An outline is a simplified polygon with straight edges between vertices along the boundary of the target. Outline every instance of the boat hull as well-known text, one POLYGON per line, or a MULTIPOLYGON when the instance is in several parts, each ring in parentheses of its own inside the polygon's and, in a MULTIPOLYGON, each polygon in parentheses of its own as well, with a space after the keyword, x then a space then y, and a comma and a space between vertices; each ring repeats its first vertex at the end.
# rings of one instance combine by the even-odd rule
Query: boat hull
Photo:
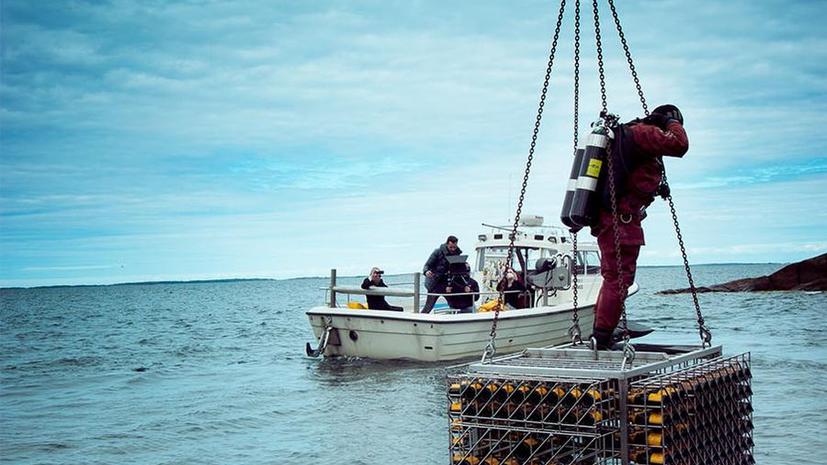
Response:
MULTIPOLYGON (((320 307, 316 307, 306 312, 316 339, 320 338, 328 324, 332 327, 328 343, 323 352, 325 356, 340 356, 361 357, 384 360, 399 359, 429 362, 457 360, 480 357, 489 340, 494 313, 455 314, 426 314, 320 307)), ((572 310, 570 306, 559 306, 503 311, 498 317, 496 344, 497 354, 505 354, 531 347, 545 347, 570 342, 569 329, 572 322, 572 310)), ((594 309, 592 305, 577 309, 581 331, 590 332, 594 318, 594 309)))

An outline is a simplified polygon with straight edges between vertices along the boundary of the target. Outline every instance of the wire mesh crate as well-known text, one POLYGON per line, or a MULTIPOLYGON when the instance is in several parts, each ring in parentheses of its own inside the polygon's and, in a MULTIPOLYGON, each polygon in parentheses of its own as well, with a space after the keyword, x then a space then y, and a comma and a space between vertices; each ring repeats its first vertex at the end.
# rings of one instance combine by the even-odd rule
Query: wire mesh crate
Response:
POLYGON ((451 380, 449 391, 452 459, 453 463, 515 464, 578 463, 595 463, 603 451, 612 449, 614 427, 608 420, 616 416, 617 397, 617 384, 614 380, 512 376, 504 377, 476 376, 471 378, 456 377, 451 380))
POLYGON ((635 366, 624 366, 621 352, 594 352, 580 348, 530 349, 520 354, 470 366, 466 373, 449 377, 448 401, 449 405, 451 463, 468 465, 657 464, 752 464, 752 417, 749 354, 725 358, 721 357, 721 348, 673 347, 646 346, 635 357, 635 366))
POLYGON ((718 357, 681 370, 632 382, 627 400, 629 431, 629 458, 638 464, 691 463, 716 463, 747 464, 754 463, 752 456, 752 431, 751 376, 749 353, 726 358, 718 357))

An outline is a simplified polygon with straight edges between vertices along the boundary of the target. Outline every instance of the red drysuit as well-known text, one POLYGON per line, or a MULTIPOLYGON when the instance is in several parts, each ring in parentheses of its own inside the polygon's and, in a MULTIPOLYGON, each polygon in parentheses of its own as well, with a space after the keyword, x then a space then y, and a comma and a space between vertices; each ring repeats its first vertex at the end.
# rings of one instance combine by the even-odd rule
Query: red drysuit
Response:
POLYGON ((619 321, 627 288, 634 280, 640 247, 645 244, 643 230, 641 226, 642 217, 641 210, 653 201, 662 179, 661 155, 682 157, 688 151, 688 139, 683 127, 677 120, 670 120, 665 130, 642 122, 634 122, 626 125, 633 141, 626 152, 625 166, 633 167, 617 191, 622 194, 617 197, 619 238, 621 255, 620 266, 623 271, 623 291, 620 292, 612 213, 605 205, 601 208, 598 224, 592 227, 592 234, 596 236, 601 253, 601 272, 603 281, 595 308, 594 336, 600 346, 608 346, 611 335, 619 321))

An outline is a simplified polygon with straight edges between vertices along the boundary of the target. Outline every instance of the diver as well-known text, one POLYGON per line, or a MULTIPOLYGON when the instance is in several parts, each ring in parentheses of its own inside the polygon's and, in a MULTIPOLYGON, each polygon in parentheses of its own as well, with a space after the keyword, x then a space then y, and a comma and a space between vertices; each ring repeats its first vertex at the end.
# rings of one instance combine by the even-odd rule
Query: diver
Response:
POLYGON ((683 126, 683 117, 679 109, 673 105, 663 105, 654 109, 650 116, 621 125, 612 152, 615 167, 616 200, 618 219, 617 223, 620 253, 620 265, 623 281, 621 288, 615 242, 614 222, 609 188, 602 189, 599 214, 594 224, 590 225, 592 235, 596 236, 601 253, 601 272, 603 281, 595 307, 595 319, 592 336, 596 341, 597 349, 608 349, 612 344, 612 333, 618 324, 628 287, 634 282, 637 261, 641 247, 645 244, 641 222, 646 216, 645 210, 658 195, 666 198, 669 194, 666 185, 662 184, 663 174, 662 156, 682 157, 688 150, 688 139, 683 126))

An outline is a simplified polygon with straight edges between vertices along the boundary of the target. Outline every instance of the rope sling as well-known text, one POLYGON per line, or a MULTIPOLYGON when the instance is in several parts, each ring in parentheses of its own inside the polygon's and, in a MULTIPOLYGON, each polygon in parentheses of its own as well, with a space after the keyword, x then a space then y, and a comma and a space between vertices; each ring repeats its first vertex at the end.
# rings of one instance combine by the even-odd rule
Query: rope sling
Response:
MULTIPOLYGON (((521 189, 512 228, 509 237, 509 243, 505 265, 509 267, 512 263, 516 237, 543 113, 567 1, 561 0, 533 130, 521 189)), ((623 273, 620 241, 619 214, 617 208, 617 196, 611 147, 607 147, 608 188, 610 192, 614 248, 617 262, 619 291, 621 296, 621 314, 619 324, 623 337, 624 366, 634 359, 634 348, 630 343, 625 298, 627 291, 623 283, 623 273)), ((669 205, 695 309, 702 347, 710 347, 712 335, 703 318, 675 208, 667 180, 665 167, 662 163, 662 188, 658 190, 669 205)), ((592 2, 599 83, 601 99, 601 119, 607 121, 610 129, 618 125, 617 117, 608 113, 608 108, 598 0, 592 2)), ((580 59, 580 0, 575 0, 574 15, 574 91, 573 122, 573 151, 577 152, 579 127, 580 59)), ((572 322, 568 332, 573 346, 583 344, 578 312, 578 292, 577 265, 582 264, 577 251, 577 230, 571 230, 572 250, 571 265, 572 277, 572 322)), ((650 114, 625 35, 613 0, 607 0, 645 117, 650 114)), ((482 363, 496 355, 495 339, 499 314, 504 305, 504 287, 500 286, 498 303, 495 309, 488 343, 482 354, 482 363)), ((592 347, 596 348, 595 340, 591 340, 592 347)))

